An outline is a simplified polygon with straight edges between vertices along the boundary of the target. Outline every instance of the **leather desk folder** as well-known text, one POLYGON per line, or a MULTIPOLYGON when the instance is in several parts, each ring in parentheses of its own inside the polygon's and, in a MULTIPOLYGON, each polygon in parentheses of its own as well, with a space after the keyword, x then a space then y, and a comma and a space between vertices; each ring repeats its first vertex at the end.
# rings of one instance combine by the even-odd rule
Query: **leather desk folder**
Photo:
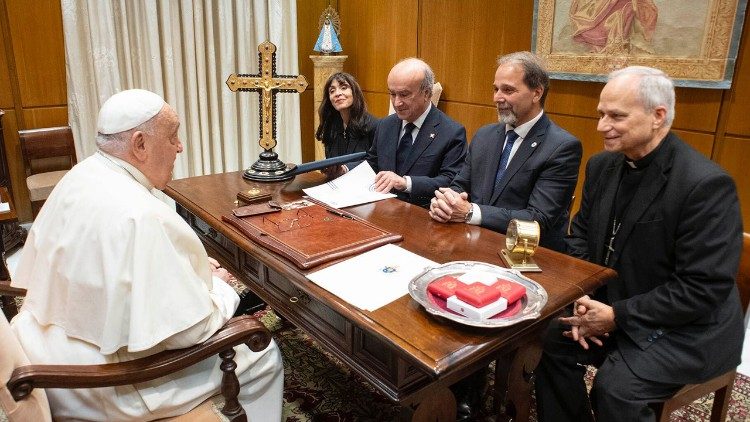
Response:
POLYGON ((222 219, 237 229, 254 242, 258 243, 292 261, 301 269, 308 269, 330 261, 364 252, 386 244, 400 241, 404 238, 399 234, 389 232, 348 212, 316 204, 307 207, 239 218, 230 213, 222 215, 222 219))

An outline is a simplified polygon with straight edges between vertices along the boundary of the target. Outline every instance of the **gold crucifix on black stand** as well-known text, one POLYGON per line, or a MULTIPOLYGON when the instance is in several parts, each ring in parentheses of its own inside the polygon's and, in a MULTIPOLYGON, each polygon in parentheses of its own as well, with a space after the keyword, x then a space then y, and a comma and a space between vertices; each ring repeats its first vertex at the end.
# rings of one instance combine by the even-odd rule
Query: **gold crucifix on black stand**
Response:
POLYGON ((254 91, 259 93, 259 103, 260 135, 259 144, 264 150, 260 155, 258 160, 242 174, 244 178, 256 181, 273 182, 294 178, 293 171, 297 165, 283 163, 272 149, 277 145, 276 137, 277 133, 276 118, 276 93, 281 92, 304 92, 308 84, 304 76, 277 75, 275 54, 276 46, 268 40, 258 45, 259 74, 231 74, 226 82, 231 91, 254 91))

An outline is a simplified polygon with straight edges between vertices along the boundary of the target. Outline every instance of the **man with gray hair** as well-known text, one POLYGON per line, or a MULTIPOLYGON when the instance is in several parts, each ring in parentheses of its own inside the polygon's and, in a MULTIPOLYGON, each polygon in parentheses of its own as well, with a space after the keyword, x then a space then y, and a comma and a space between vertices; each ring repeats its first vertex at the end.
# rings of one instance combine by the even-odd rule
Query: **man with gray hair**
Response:
MULTIPOLYGON (((75 166, 56 186, 31 227, 12 285, 28 290, 23 307, 11 324, 32 364, 101 364, 132 360, 165 350, 189 347, 206 340, 232 317, 240 298, 226 282, 230 274, 209 259, 199 238, 177 212, 151 194, 153 189, 164 189, 171 178, 176 155, 184 149, 178 135, 179 120, 175 111, 157 94, 139 89, 116 93, 101 106, 98 119, 98 151, 75 166)), ((53 417, 58 420, 149 420, 181 415, 219 391, 222 375, 217 357, 168 376, 140 384, 98 389, 47 390, 53 417)), ((274 342, 258 354, 243 346, 235 348, 236 372, 242 385, 239 398, 246 412, 261 420, 280 420, 283 380, 280 354, 274 342)))
POLYGON ((478 130, 471 143, 464 167, 449 187, 440 187, 431 202, 430 216, 437 221, 476 224, 504 234, 511 219, 534 220, 540 224, 542 246, 560 251, 564 251, 564 239, 569 221, 568 210, 577 181, 582 152, 580 141, 550 120, 543 109, 549 86, 549 78, 538 57, 529 52, 516 52, 498 58, 498 67, 495 74, 493 98, 497 108, 499 123, 487 125, 478 130))
POLYGON ((434 190, 441 186, 447 186, 462 167, 466 151, 466 136, 464 127, 450 118, 430 103, 435 76, 430 67, 421 59, 409 58, 397 63, 391 70, 387 79, 388 88, 395 113, 381 120, 375 130, 373 143, 366 159, 370 165, 377 173, 374 187, 379 192, 395 192, 400 199, 422 206, 428 204, 434 190))
POLYGON ((550 325, 536 377, 536 396, 540 421, 582 421, 595 419, 603 421, 652 421, 656 418, 649 404, 665 401, 685 384, 704 382, 739 365, 744 331, 741 306, 735 282, 742 246, 742 223, 734 181, 723 169, 684 143, 670 130, 674 114, 674 88, 671 80, 658 69, 633 66, 612 73, 600 96, 598 131, 603 135, 605 151, 592 157, 587 164, 582 203, 566 241, 569 254, 617 270, 617 279, 576 301, 571 314, 550 325), (589 402, 583 378, 587 363, 598 367, 589 402))

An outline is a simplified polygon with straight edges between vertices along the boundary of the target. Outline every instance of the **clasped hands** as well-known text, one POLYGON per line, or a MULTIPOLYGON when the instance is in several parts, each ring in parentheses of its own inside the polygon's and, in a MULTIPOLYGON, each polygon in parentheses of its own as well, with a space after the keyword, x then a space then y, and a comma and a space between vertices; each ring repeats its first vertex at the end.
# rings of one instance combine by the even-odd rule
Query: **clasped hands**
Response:
POLYGON ((466 216, 472 208, 472 204, 468 200, 468 194, 465 192, 458 193, 449 188, 440 188, 435 191, 435 197, 433 197, 430 204, 429 215, 434 219, 440 222, 462 222, 466 221, 466 216))
POLYGON ((601 347, 603 344, 602 338, 609 338, 609 333, 615 330, 616 328, 614 311, 612 307, 603 303, 592 299, 587 295, 585 295, 574 302, 573 316, 558 318, 561 323, 571 326, 571 330, 562 332, 564 336, 570 338, 581 345, 585 350, 589 350, 589 341, 601 347))

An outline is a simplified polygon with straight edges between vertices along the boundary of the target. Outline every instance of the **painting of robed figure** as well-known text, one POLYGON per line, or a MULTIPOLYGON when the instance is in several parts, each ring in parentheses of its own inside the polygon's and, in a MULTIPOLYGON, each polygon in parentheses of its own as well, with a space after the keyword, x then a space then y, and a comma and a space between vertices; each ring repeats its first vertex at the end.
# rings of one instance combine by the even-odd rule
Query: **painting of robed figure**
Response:
POLYGON ((604 81, 610 71, 630 65, 640 65, 658 67, 668 73, 679 86, 714 88, 730 88, 747 0, 536 0, 532 45, 536 53, 545 58, 553 78, 592 81, 604 81))

